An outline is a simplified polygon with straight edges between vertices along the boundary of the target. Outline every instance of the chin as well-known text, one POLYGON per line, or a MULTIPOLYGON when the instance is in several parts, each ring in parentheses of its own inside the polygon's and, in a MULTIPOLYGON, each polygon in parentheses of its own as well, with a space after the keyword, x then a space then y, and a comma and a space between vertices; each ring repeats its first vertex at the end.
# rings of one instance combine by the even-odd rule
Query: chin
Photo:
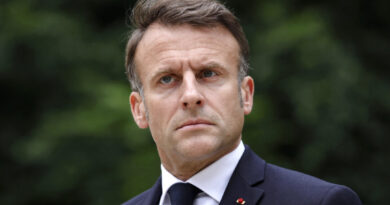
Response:
POLYGON ((217 140, 212 140, 212 138, 208 136, 196 137, 181 142, 178 147, 178 150, 181 155, 188 160, 200 160, 211 159, 218 156, 223 149, 222 150, 223 147, 221 142, 217 140))

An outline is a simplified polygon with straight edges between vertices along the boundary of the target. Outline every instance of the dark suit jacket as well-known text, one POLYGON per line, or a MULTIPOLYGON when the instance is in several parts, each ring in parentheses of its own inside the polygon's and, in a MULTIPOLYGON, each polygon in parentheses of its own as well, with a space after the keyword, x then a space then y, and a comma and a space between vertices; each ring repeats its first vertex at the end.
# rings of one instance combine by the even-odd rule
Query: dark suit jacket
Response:
MULTIPOLYGON (((359 198, 352 190, 344 186, 330 183, 308 175, 269 164, 259 157, 246 145, 246 149, 235 170, 228 184, 220 204, 225 205, 236 205, 237 198, 243 198, 247 205, 253 205, 257 204, 262 205, 361 205, 359 198)), ((160 177, 153 187, 121 205, 158 205, 162 193, 161 186, 161 179, 160 177)))

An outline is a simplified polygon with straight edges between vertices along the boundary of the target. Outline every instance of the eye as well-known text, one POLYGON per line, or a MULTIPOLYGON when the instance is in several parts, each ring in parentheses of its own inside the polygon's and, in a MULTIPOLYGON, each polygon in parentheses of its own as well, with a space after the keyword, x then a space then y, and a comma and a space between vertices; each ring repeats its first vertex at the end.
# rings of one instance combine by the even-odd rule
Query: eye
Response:
POLYGON ((202 72, 200 77, 205 78, 209 78, 214 76, 217 75, 216 72, 209 70, 206 70, 202 71, 202 72))
POLYGON ((173 82, 174 81, 174 77, 169 75, 165 76, 163 76, 160 80, 159 82, 163 84, 169 84, 173 82))

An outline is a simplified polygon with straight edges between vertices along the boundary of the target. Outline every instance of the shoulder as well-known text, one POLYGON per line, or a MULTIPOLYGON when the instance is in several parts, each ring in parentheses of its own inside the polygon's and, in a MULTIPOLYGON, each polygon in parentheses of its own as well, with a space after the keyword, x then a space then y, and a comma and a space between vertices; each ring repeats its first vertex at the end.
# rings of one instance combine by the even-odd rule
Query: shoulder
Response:
POLYGON ((265 180, 259 187, 263 187, 266 193, 264 199, 268 198, 284 202, 280 204, 315 204, 330 205, 347 204, 360 205, 361 203, 357 195, 348 187, 328 182, 312 176, 267 163, 265 169, 265 180))
POLYGON ((348 187, 328 182, 312 176, 299 172, 277 166, 266 162, 256 154, 246 145, 246 149, 236 169, 236 174, 233 174, 232 179, 234 179, 234 188, 239 186, 235 184, 240 184, 240 180, 243 179, 249 186, 257 188, 261 190, 261 204, 266 205, 270 204, 275 205, 343 205, 361 205, 359 197, 348 187))

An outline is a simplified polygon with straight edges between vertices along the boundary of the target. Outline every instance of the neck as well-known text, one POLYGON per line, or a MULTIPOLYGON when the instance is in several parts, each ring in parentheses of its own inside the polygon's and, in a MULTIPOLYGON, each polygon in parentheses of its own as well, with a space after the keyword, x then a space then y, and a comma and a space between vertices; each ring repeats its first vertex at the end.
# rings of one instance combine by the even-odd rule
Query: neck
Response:
POLYGON ((161 161, 165 169, 177 178, 183 181, 186 181, 193 176, 202 170, 222 157, 227 154, 231 152, 239 145, 240 141, 236 143, 228 149, 215 153, 204 156, 197 158, 181 158, 176 155, 169 157, 165 155, 158 149, 161 161))

